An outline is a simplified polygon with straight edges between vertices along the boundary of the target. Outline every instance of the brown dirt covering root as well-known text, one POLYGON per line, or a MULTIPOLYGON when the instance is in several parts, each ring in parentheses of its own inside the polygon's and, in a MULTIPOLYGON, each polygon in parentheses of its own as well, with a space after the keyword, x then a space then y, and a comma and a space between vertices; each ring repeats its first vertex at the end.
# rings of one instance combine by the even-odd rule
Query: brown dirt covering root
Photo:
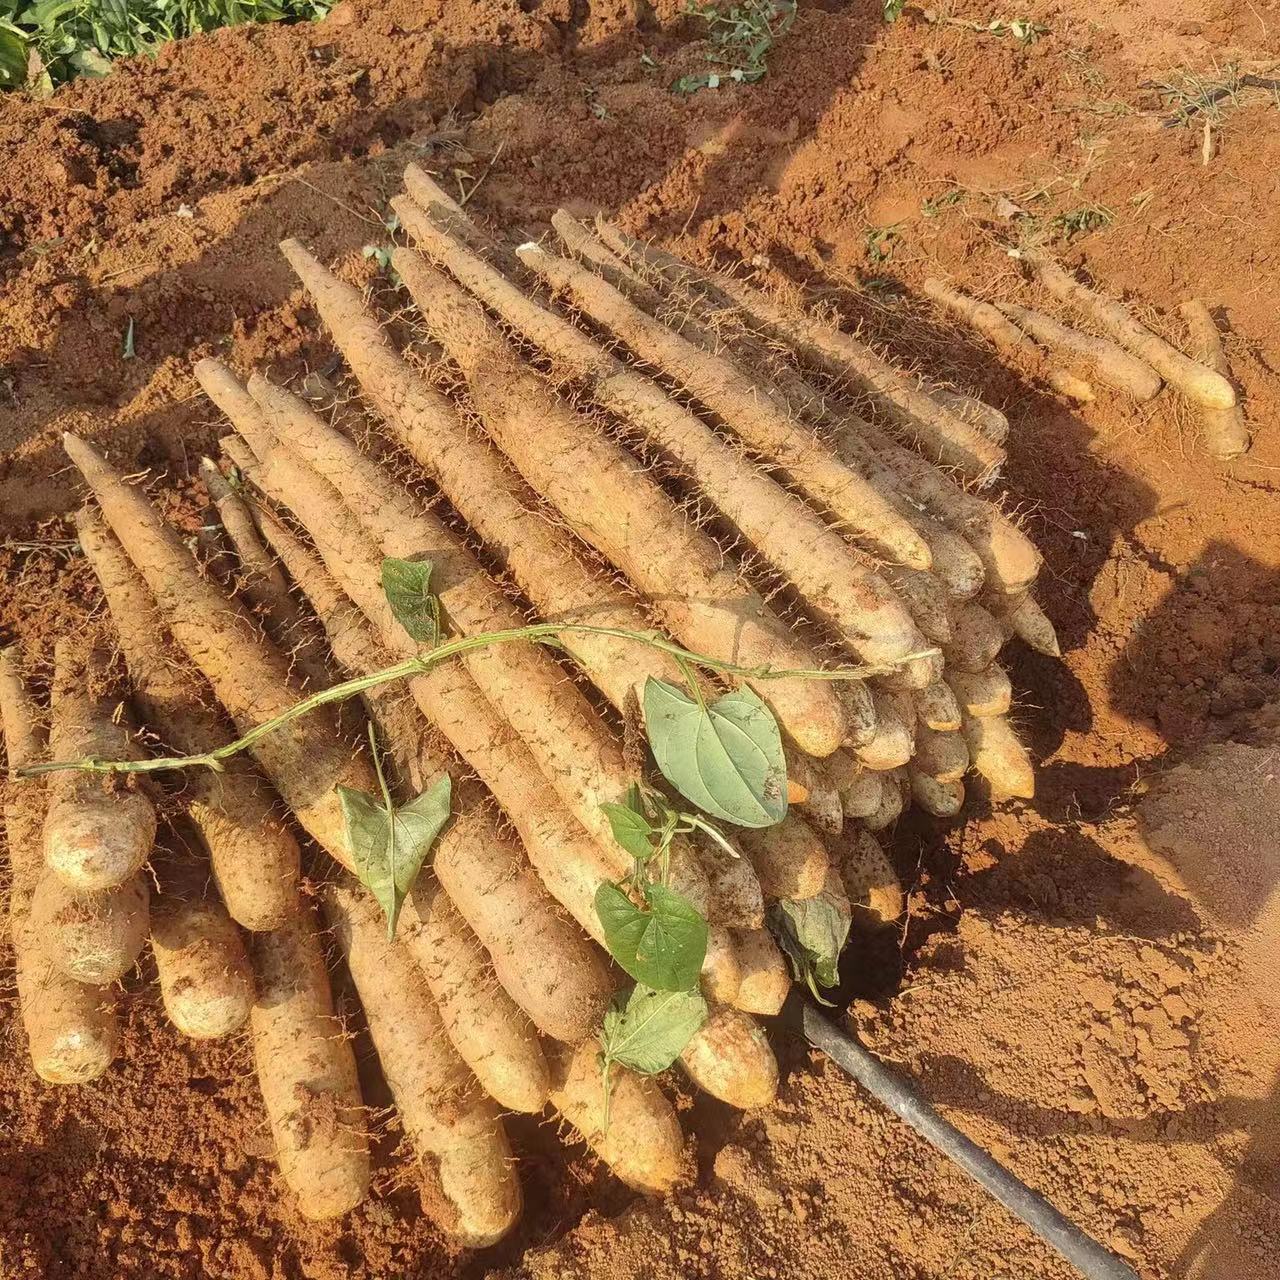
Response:
MULTIPOLYGON (((856 1025, 951 1117, 1151 1277, 1266 1278, 1280 1249, 1280 1036, 1276 1036, 1277 748, 1257 710, 1280 699, 1280 524, 1277 520, 1280 238, 1273 197, 1280 128, 1274 96, 1246 89, 1180 126, 1149 81, 1241 70, 1273 75, 1277 3, 1033 0, 1016 12, 1049 29, 1030 45, 908 12, 885 27, 878 3, 805 3, 762 84, 674 96, 670 81, 702 66, 701 31, 669 0, 488 0, 474 5, 346 2, 318 27, 243 28, 185 42, 37 102, 0 97, 0 628, 38 664, 97 601, 63 520, 74 498, 57 433, 79 430, 131 468, 164 476, 170 514, 196 521, 195 462, 219 430, 189 371, 207 353, 288 375, 331 358, 275 242, 295 234, 352 278, 374 278, 361 246, 390 242, 382 220, 406 160, 424 162, 484 214, 539 234, 556 205, 609 214, 702 260, 748 258, 770 281, 800 280, 896 354, 1004 406, 1011 420, 1009 485, 1047 559, 1043 600, 1067 651, 1062 664, 1019 651, 1012 674, 1041 770, 1036 801, 991 812, 976 796, 961 823, 904 822, 892 844, 913 905, 903 932, 858 935, 847 967, 856 1025), (1217 466, 1196 449, 1194 416, 1169 393, 1138 407, 1105 392, 1081 408, 1052 395, 1037 366, 1010 367, 918 300, 920 281, 937 274, 974 293, 1049 306, 1004 250, 1028 230, 1176 340, 1178 302, 1196 293, 1220 321, 1256 444, 1247 458, 1217 466)), ((783 1098, 770 1112, 742 1117, 696 1101, 698 1182, 665 1204, 641 1204, 536 1122, 513 1126, 529 1209, 517 1236, 490 1255, 456 1258, 440 1244, 389 1133, 380 1144, 378 1194, 339 1224, 304 1224, 277 1186, 246 1044, 183 1044, 162 1022, 147 966, 128 986, 126 1053, 104 1080, 71 1092, 35 1082, 9 1015, 0 1070, 0 1276, 9 1277, 359 1277, 490 1272, 547 1277, 1067 1277, 1067 1266, 826 1064, 782 1040, 783 1098)), ((1013 15, 979 0, 953 16, 982 22, 1013 15)))

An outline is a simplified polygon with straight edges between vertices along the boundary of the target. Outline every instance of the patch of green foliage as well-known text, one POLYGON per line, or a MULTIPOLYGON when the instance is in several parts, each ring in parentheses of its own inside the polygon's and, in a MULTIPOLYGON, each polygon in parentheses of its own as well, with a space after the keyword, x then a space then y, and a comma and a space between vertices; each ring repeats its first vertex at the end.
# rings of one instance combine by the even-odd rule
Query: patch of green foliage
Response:
POLYGON ((767 59, 775 43, 788 32, 796 15, 796 0, 750 0, 724 7, 713 4, 699 4, 691 0, 685 12, 708 22, 710 51, 705 56, 715 69, 707 72, 679 77, 671 87, 675 93, 690 94, 705 88, 715 89, 726 83, 754 83, 763 78, 767 70, 767 59))
POLYGON ((38 95, 47 95, 57 85, 81 75, 100 76, 108 74, 114 59, 153 53, 161 44, 186 36, 249 22, 305 21, 323 18, 334 0, 33 0, 0 0, 0 90, 28 87, 38 95))

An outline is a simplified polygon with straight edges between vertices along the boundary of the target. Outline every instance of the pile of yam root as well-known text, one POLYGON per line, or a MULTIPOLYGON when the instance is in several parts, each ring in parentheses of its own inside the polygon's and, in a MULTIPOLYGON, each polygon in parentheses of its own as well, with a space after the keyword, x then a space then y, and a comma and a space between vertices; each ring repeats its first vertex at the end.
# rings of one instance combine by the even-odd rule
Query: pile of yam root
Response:
POLYGON ((786 751, 786 815, 770 825, 678 834, 669 844, 669 882, 709 925, 699 984, 709 1012, 677 1059, 691 1084, 740 1109, 770 1104, 779 1074, 761 1019, 779 1012, 794 976, 766 921, 773 904, 826 900, 863 928, 902 914, 903 890, 878 839, 909 805, 950 818, 974 780, 996 800, 1033 794, 1033 766, 1009 719, 1011 684, 997 657, 1010 637, 1056 655, 1055 631, 1032 595, 1041 557, 995 493, 1007 422, 994 408, 898 369, 858 339, 729 275, 700 270, 600 222, 591 227, 557 214, 558 241, 507 247, 414 166, 393 206, 411 243, 393 254, 406 309, 384 324, 367 299, 292 240, 281 247, 346 363, 359 400, 311 378, 294 389, 204 359, 197 379, 233 429, 202 473, 219 518, 188 543, 95 447, 68 435, 64 446, 95 500, 78 515, 79 543, 100 584, 129 680, 113 686, 116 655, 59 641, 51 680, 34 680, 14 649, 0 663, 8 767, 211 753, 335 683, 380 672, 422 652, 382 589, 383 559, 428 559, 442 634, 453 639, 572 621, 602 628, 561 633, 556 649, 526 640, 481 646, 397 682, 369 683, 360 701, 318 705, 219 762, 166 774, 57 770, 9 784, 6 814, 21 1009, 34 1067, 45 1080, 70 1084, 98 1078, 118 1051, 114 988, 149 938, 166 1011, 182 1034, 218 1038, 248 1027, 281 1172, 305 1216, 339 1216, 366 1197, 370 1177, 367 1126, 350 1040, 336 1022, 325 953, 331 937, 353 980, 407 1146, 436 1190, 442 1230, 466 1246, 495 1242, 518 1220, 522 1198, 503 1113, 555 1114, 629 1187, 662 1194, 685 1175, 684 1134, 660 1075, 609 1064, 608 1115, 598 1051, 602 1022, 625 978, 607 953, 596 893, 635 871, 604 811, 652 773, 642 709, 647 683, 695 684, 700 699, 746 684, 775 718, 786 751), (400 800, 448 778, 452 815, 404 901, 393 936, 352 855, 338 786, 378 795, 377 764, 400 800), (698 669, 637 634, 656 634, 737 670, 698 669), (367 719, 375 725, 386 763, 359 744, 367 719), (842 668, 866 678, 813 678, 842 668))

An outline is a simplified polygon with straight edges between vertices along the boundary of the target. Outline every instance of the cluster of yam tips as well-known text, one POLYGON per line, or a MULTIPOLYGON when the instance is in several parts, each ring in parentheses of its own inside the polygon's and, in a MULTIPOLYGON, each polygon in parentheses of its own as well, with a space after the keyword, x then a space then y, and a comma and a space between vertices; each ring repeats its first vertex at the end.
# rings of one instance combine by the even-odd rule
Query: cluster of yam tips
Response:
MULTIPOLYGON (((744 677, 772 711, 786 741, 790 810, 777 826, 730 831, 740 856, 684 835, 671 843, 670 880, 711 925, 701 984, 711 1014, 678 1059, 691 1084, 738 1108, 766 1106, 777 1092, 778 1067, 758 1019, 779 1011, 792 979, 764 918, 770 902, 827 896, 866 919, 899 917, 903 891, 876 837, 912 803, 939 817, 957 814, 971 773, 998 799, 1032 795, 1033 767, 1008 718, 1011 685, 996 656, 1011 636, 1056 656, 1055 632, 1031 594, 1041 557, 985 491, 1000 470, 1005 419, 988 405, 920 383, 850 336, 730 277, 703 271, 601 224, 554 219, 563 248, 497 243, 414 166, 394 207, 417 249, 398 248, 392 262, 447 366, 428 372, 399 353, 365 299, 292 240, 281 246, 358 383, 364 407, 321 416, 310 399, 254 374, 246 385, 215 359, 197 365, 199 383, 235 429, 222 443, 239 486, 210 462, 202 470, 233 555, 197 556, 93 447, 69 435, 64 445, 97 501, 78 515, 80 540, 113 617, 137 718, 168 750, 201 755, 285 712, 308 691, 381 670, 420 649, 394 616, 379 581, 382 557, 428 558, 446 633, 464 638, 545 620, 587 622, 612 631, 563 633, 561 657, 532 642, 488 647, 365 693, 361 710, 324 705, 255 740, 248 753, 183 775, 182 854, 162 860, 150 898, 143 872, 158 825, 148 790, 70 771, 12 789, 7 819, 14 866, 13 929, 31 1058, 44 1079, 73 1083, 100 1075, 117 1051, 111 985, 151 939, 167 1011, 186 1035, 226 1036, 247 1023, 282 1174, 308 1217, 341 1215, 368 1193, 366 1122, 350 1043, 336 1026, 320 930, 331 932, 349 970, 409 1148, 438 1193, 442 1229, 464 1245, 492 1243, 516 1222, 522 1201, 502 1114, 550 1109, 625 1183, 648 1194, 668 1191, 687 1171, 680 1123, 658 1080, 614 1066, 607 1124, 595 1036, 621 976, 607 956, 594 893, 632 869, 603 813, 644 771, 640 705, 649 678, 681 684, 690 672, 667 652, 617 633, 660 633, 699 653, 761 673, 862 665, 868 680, 744 677), (453 814, 405 902, 395 938, 354 871, 336 786, 378 793, 370 757, 351 745, 366 717, 377 724, 393 792, 407 797, 441 774, 452 777, 453 814), (355 439, 380 433, 388 446, 372 456, 355 439), (309 872, 320 910, 300 894, 300 869, 309 872)), ((101 662, 59 645, 50 701, 51 743, 13 653, 0 666, 10 769, 45 757, 118 759, 140 749, 101 662)))
POLYGON ((1140 404, 1153 399, 1165 384, 1181 395, 1198 413, 1203 447, 1214 458, 1226 461, 1246 453, 1251 442, 1218 329, 1207 305, 1199 298, 1190 298, 1179 307, 1186 327, 1188 355, 1144 325, 1123 305, 1088 288, 1040 250, 1017 251, 1049 296, 1098 332, 1086 333, 1038 310, 1009 301, 987 302, 967 295, 938 279, 926 280, 923 291, 940 306, 963 319, 1005 353, 1046 357, 1048 384, 1064 395, 1084 403, 1095 398, 1094 383, 1100 383, 1140 404))

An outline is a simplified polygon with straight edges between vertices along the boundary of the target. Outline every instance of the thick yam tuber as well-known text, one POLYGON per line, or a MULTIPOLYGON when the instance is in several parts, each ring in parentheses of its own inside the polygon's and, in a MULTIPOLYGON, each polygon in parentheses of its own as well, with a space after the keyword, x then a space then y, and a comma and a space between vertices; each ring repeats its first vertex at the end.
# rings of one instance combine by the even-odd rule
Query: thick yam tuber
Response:
POLYGON ((776 1015, 780 1010, 791 988, 792 981, 785 957, 766 929, 734 930, 733 937, 741 974, 735 1007, 749 1013, 764 1016, 776 1015))
POLYGON ((1012 687, 1008 674, 1000 667, 994 664, 980 672, 947 671, 946 678, 964 715, 978 718, 1007 714, 1012 704, 1012 687))
POLYGON ((1055 628, 1031 595, 1026 593, 1012 599, 1007 609, 997 615, 997 621, 1009 635, 1015 635, 1034 650, 1051 657, 1061 657, 1061 651, 1055 628))
POLYGON ((441 1190, 451 1213, 440 1225, 457 1243, 478 1248, 495 1243, 516 1223, 522 1208, 521 1191, 505 1130, 494 1102, 483 1096, 466 1066, 450 1044, 423 977, 403 947, 387 938, 385 921, 372 897, 348 878, 325 888, 324 905, 359 995, 379 1061, 408 1139, 419 1156, 436 1164, 441 1190))
MULTIPOLYGON (((214 878, 230 914, 241 926, 256 931, 282 925, 295 905, 299 858, 297 839, 276 811, 279 802, 248 756, 226 760, 220 774, 206 769, 190 770, 184 778, 184 802, 208 849, 214 878)), ((206 684, 174 649, 159 617, 154 597, 120 545, 96 514, 82 508, 75 517, 80 544, 103 589, 130 675, 135 700, 148 726, 159 735, 168 749, 187 754, 204 754, 227 742, 233 736, 223 715, 214 706, 206 684)))
MULTIPOLYGON (((119 1035, 116 1015, 106 992, 71 979, 56 966, 44 950, 41 931, 32 925, 31 898, 36 885, 46 873, 40 848, 45 806, 44 783, 33 779, 11 789, 4 806, 4 825, 9 858, 9 924, 14 953, 18 1009, 33 1067, 40 1078, 52 1084, 83 1084, 104 1074, 117 1053, 119 1035)), ((0 648, 0 711, 10 772, 38 762, 44 751, 36 710, 24 683, 16 651, 0 648)))
POLYGON ((914 749, 914 717, 910 720, 904 717, 902 705, 890 694, 876 688, 873 693, 876 710, 877 731, 872 741, 855 750, 854 754, 865 769, 879 771, 896 768, 910 759, 914 749))
POLYGON ((954 731, 961 727, 961 712, 954 693, 946 681, 939 680, 921 690, 913 691, 912 699, 917 715, 917 723, 938 731, 954 731))
POLYGON ((842 805, 847 819, 857 819, 873 816, 879 809, 883 799, 884 778, 881 772, 868 769, 863 771, 850 781, 841 792, 842 805))
POLYGON ((770 1105, 776 1097, 778 1085, 778 1064, 763 1030, 749 1014, 734 1008, 712 1007, 707 1021, 691 1039, 680 1056, 680 1063, 693 1081, 706 1092, 735 1108, 747 1110, 770 1105))
POLYGON ((1220 373, 1188 357, 1136 320, 1123 305, 1098 294, 1076 280, 1043 252, 1025 250, 1023 255, 1032 266, 1038 278, 1055 297, 1075 305, 1097 325, 1107 330, 1122 345, 1149 365, 1172 386, 1197 403, 1213 409, 1231 409, 1238 399, 1229 380, 1220 373))
POLYGON ((537 1114, 548 1101, 549 1071, 533 1024, 497 980, 481 943, 446 894, 423 871, 400 919, 399 938, 423 971, 449 1039, 486 1092, 501 1106, 515 1111, 537 1114))
POLYGON ((240 1029, 248 1020, 254 1001, 253 976, 239 932, 222 902, 207 891, 195 867, 185 866, 165 874, 151 914, 151 941, 165 1010, 171 1022, 183 1034, 196 1039, 220 1039, 240 1029))
MULTIPOLYGON (((1210 407, 1202 404, 1200 414, 1206 450, 1217 459, 1228 460, 1246 452, 1250 445, 1250 438, 1239 403, 1229 407, 1210 407)), ((1223 348, 1220 333, 1207 306, 1201 299, 1193 298, 1181 303, 1180 310, 1188 329, 1188 344, 1193 357, 1226 379, 1230 379, 1230 371, 1223 348)))
POLYGON ((257 1076, 272 1131, 281 1172, 305 1218, 320 1219, 339 1216, 363 1201, 369 1186, 369 1148, 353 1050, 334 1011, 329 983, 313 913, 302 905, 283 928, 253 935, 253 964, 258 992, 250 1016, 257 1076))
POLYGON ((961 420, 970 424, 995 445, 1003 445, 1009 433, 1009 420, 1003 412, 975 397, 941 387, 929 385, 921 381, 919 389, 931 399, 961 420))
POLYGON ((988 669, 1004 644, 1005 634, 1001 626, 988 610, 973 602, 965 602, 954 609, 952 616, 952 638, 943 648, 947 666, 953 670, 976 672, 988 669))
POLYGON ((623 1183, 645 1194, 664 1195, 671 1191, 683 1175, 684 1140, 676 1114, 654 1079, 637 1075, 616 1064, 612 1065, 607 1125, 598 1044, 590 1041, 576 1047, 557 1045, 549 1047, 552 1104, 623 1183))
POLYGON ((879 805, 874 812, 859 819, 858 825, 867 831, 876 832, 886 829, 895 823, 904 811, 905 801, 901 779, 897 770, 882 774, 883 779, 879 805))
MULTIPOLYGON (((140 789, 113 788, 100 774, 67 770, 50 775, 43 838, 46 864, 71 888, 81 892, 97 892, 117 886, 132 878, 149 857, 156 832, 156 813, 148 796, 140 789)), ((49 747, 53 759, 137 759, 142 756, 125 723, 115 720, 118 699, 98 692, 106 677, 107 655, 95 650, 82 660, 71 638, 63 636, 56 643, 49 747)))
POLYGON ((948 818, 956 816, 963 807, 965 792, 963 782, 959 780, 945 782, 929 776, 913 765, 908 765, 908 773, 913 799, 919 808, 935 817, 948 818))
POLYGON ((55 874, 42 875, 30 903, 31 924, 41 938, 45 952, 64 974, 81 982, 102 986, 117 981, 132 969, 147 939, 150 897, 144 872, 138 872, 122 883, 96 893, 79 893, 72 890, 55 874))
POLYGON ((1029 799, 1033 797, 1035 788, 1034 770, 1028 753, 1006 717, 997 715, 980 718, 966 717, 963 729, 973 767, 989 783, 994 797, 998 799, 1017 797, 1029 799))
POLYGON ((842 849, 838 861, 839 874, 846 894, 852 905, 864 907, 887 923, 899 919, 904 911, 904 896, 900 880, 880 843, 869 831, 856 831, 842 849))
POLYGON ((916 752, 912 763, 918 771, 942 782, 957 782, 967 773, 970 762, 965 736, 958 732, 938 732, 923 726, 917 726, 916 752))

